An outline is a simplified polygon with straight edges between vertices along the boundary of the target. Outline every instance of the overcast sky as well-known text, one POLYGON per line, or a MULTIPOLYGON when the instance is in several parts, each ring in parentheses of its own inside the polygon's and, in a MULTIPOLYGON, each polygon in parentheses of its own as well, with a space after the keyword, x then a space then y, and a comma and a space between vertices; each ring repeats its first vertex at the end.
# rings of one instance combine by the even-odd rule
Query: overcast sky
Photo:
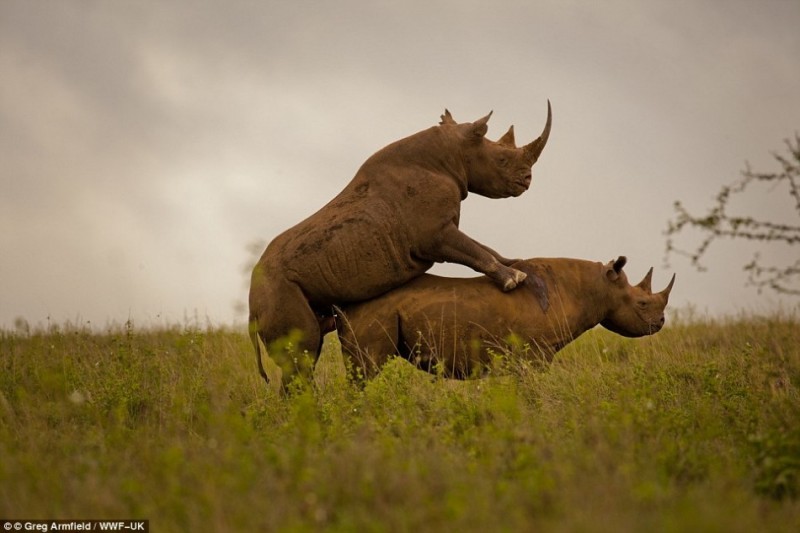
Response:
MULTIPOLYGON (((542 131, 549 97, 554 115, 551 139, 535 168, 531 190, 518 198, 490 200, 471 195, 462 205, 462 230, 508 257, 562 256, 604 261, 627 254, 627 272, 635 283, 654 265, 657 290, 677 271, 671 305, 712 315, 770 311, 782 302, 745 286, 746 275, 741 269, 757 249, 725 242, 713 246, 706 273, 696 273, 681 256, 664 268, 665 229, 676 199, 701 214, 723 185, 737 179, 747 160, 756 170, 776 170, 771 154, 800 128, 800 4, 797 0, 521 1, 181 1, 1 0, 0 15, 0 327, 11 327, 18 316, 34 324, 69 321, 99 325, 133 319, 138 324, 183 323, 186 317, 217 325, 242 321, 248 285, 241 268, 252 259, 249 244, 268 241, 321 207, 345 186, 366 158, 388 143, 436 124, 446 106, 460 122, 474 120, 493 110, 488 137, 496 140, 514 123, 518 143, 529 142, 542 131)), ((744 211, 793 214, 787 193, 775 190, 737 204, 744 211)), ((764 249, 767 258, 793 263, 798 249, 764 249)), ((436 266, 433 272, 467 276, 469 268, 436 266)))

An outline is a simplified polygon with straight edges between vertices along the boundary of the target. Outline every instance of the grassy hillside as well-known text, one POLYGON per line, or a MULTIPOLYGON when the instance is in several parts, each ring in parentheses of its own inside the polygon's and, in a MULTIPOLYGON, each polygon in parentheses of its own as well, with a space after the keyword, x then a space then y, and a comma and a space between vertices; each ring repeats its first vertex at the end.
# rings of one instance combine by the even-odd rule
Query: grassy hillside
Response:
POLYGON ((316 389, 283 400, 269 395, 257 374, 251 347, 242 332, 185 328, 141 332, 130 326, 100 334, 59 327, 35 334, 0 332, 0 518, 148 518, 155 532, 208 531, 796 531, 800 513, 800 328, 796 316, 674 324, 651 338, 627 340, 599 329, 589 332, 559 354, 551 366, 538 370, 515 365, 509 377, 460 383, 436 381, 395 360, 363 390, 347 383, 334 336, 316 372, 316 389))

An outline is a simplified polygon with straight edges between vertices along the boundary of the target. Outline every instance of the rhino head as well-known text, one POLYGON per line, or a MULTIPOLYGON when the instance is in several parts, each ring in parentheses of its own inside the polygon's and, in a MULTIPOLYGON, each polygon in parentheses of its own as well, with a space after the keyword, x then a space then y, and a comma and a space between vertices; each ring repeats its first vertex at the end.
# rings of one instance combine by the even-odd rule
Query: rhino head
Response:
POLYGON ((529 188, 532 178, 532 167, 540 156, 548 140, 552 121, 551 105, 548 100, 548 113, 545 127, 542 133, 537 139, 526 145, 518 148, 515 143, 513 126, 497 141, 491 141, 485 138, 488 128, 487 124, 492 113, 472 123, 457 123, 447 109, 441 117, 441 127, 450 129, 457 136, 467 177, 467 191, 490 198, 518 197, 529 188))
POLYGON ((606 304, 610 310, 604 319, 600 322, 602 326, 618 334, 629 337, 638 337, 655 333, 663 327, 665 320, 664 311, 675 280, 674 273, 667 287, 659 293, 652 293, 651 286, 653 268, 651 268, 640 283, 634 286, 630 285, 626 275, 622 270, 627 261, 626 256, 621 256, 603 266, 603 273, 609 290, 605 291, 606 304))

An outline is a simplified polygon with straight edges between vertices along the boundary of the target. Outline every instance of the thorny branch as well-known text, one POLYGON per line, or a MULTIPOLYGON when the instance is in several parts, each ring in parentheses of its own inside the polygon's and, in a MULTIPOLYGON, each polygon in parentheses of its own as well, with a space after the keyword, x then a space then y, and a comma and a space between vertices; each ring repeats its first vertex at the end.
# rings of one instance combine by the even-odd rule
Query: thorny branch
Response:
MULTIPOLYGON (((742 174, 742 178, 732 184, 723 186, 710 210, 703 216, 692 215, 679 200, 674 203, 675 217, 668 221, 666 248, 666 257, 673 253, 689 258, 692 265, 700 271, 707 270, 701 261, 713 242, 719 239, 737 239, 784 245, 800 245, 800 225, 781 224, 748 216, 737 216, 729 214, 727 210, 731 196, 745 193, 750 185, 755 183, 770 184, 772 189, 787 186, 789 196, 793 201, 796 212, 800 220, 800 136, 796 133, 794 139, 784 141, 790 155, 772 154, 783 169, 779 173, 758 173, 753 171, 748 164, 742 174), (675 245, 675 237, 686 229, 695 229, 705 236, 694 250, 681 249, 675 245)), ((756 254, 750 262, 742 268, 748 272, 748 284, 757 287, 760 292, 764 287, 783 294, 800 295, 800 260, 789 266, 762 265, 760 255, 756 254)))

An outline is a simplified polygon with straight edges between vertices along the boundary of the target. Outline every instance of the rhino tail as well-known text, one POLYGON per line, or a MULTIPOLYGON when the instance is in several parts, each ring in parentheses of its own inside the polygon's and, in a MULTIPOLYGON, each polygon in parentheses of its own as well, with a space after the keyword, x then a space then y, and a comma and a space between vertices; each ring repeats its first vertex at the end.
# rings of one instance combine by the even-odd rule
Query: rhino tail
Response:
POLYGON ((259 373, 267 385, 270 385, 270 380, 265 370, 262 359, 262 346, 265 353, 266 349, 258 332, 258 321, 254 318, 251 317, 249 324, 249 332, 251 341, 254 347, 259 373))

